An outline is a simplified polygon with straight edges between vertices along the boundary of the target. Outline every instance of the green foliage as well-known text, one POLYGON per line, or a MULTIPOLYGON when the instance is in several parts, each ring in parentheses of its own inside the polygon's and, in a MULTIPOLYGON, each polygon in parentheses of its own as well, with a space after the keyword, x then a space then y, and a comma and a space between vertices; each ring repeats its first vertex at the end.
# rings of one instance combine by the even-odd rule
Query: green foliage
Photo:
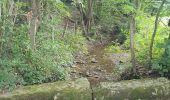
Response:
POLYGON ((12 89, 16 87, 16 85, 24 84, 23 83, 23 82, 22 78, 18 75, 16 75, 18 74, 14 72, 13 68, 9 68, 12 67, 8 64, 12 64, 10 61, 6 60, 0 60, 1 69, 0 72, 0 91, 3 90, 8 89, 12 89))
POLYGON ((126 52, 124 49, 119 43, 115 42, 115 43, 110 46, 109 45, 106 49, 105 48, 106 52, 111 53, 119 53, 126 52))
POLYGON ((119 77, 117 78, 121 78, 122 75, 125 74, 128 76, 127 74, 131 73, 132 66, 130 62, 126 62, 126 63, 119 64, 115 66, 114 73, 119 77))
POLYGON ((154 71, 158 71, 161 76, 166 76, 166 74, 170 72, 170 40, 169 39, 165 39, 165 42, 161 44, 158 45, 158 47, 165 50, 164 54, 162 54, 162 55, 159 59, 155 59, 153 62, 152 68, 154 71))
POLYGON ((132 6, 129 1, 125 0, 102 0, 101 3, 102 4, 100 14, 99 13, 100 19, 100 23, 105 30, 112 30, 110 31, 114 30, 112 29, 114 25, 119 26, 125 26, 123 25, 127 26, 127 23, 126 22, 128 14, 130 14, 134 10, 132 6))
POLYGON ((165 76, 166 73, 168 73, 170 70, 169 66, 170 64, 166 62, 164 62, 165 60, 167 61, 167 59, 161 59, 161 60, 157 60, 153 62, 153 64, 152 64, 152 70, 157 71, 161 76, 165 76), (163 65, 163 63, 167 65, 163 65), (162 62, 162 63, 161 62, 162 62), (160 63, 161 63, 161 64, 160 63))
MULTIPOLYGON (((137 16, 136 18, 137 32, 135 35, 135 44, 136 58, 138 62, 144 64, 148 64, 148 58, 149 60, 148 54, 149 56, 149 50, 151 39, 153 33, 154 27, 155 17, 149 16, 148 14, 140 12, 137 16)), ((153 62, 152 69, 152 70, 160 72, 158 73, 163 76, 164 74, 169 72, 169 56, 168 45, 165 44, 169 43, 164 40, 168 37, 169 33, 166 26, 160 22, 158 26, 157 33, 157 35, 155 37, 153 49, 153 59, 152 64, 153 62), (167 49, 167 53, 165 57, 165 49, 167 49)), ((131 46, 129 45, 130 39, 127 39, 127 40, 124 45, 124 47, 128 48, 131 46)))
MULTIPOLYGON (((146 63, 144 64, 148 63, 147 60, 148 62, 149 48, 151 39, 154 28, 154 22, 155 18, 147 15, 148 14, 143 13, 139 13, 137 17, 136 16, 137 29, 137 33, 135 35, 135 48, 137 60, 141 63, 146 63)), ((164 49, 158 47, 158 46, 160 43, 164 43, 164 39, 168 37, 168 34, 166 30, 166 27, 161 24, 159 24, 157 31, 157 35, 156 35, 154 44, 153 49, 153 58, 157 59, 161 57, 164 51, 164 49)), ((127 39, 127 40, 124 45, 124 47, 128 48, 130 47, 129 43, 130 39, 127 39)))
POLYGON ((72 51, 72 55, 73 54, 80 52, 83 53, 87 53, 87 47, 86 40, 81 34, 81 33, 74 34, 69 32, 70 33, 66 33, 68 34, 64 37, 65 46, 66 44, 69 45, 69 49, 72 51))
MULTIPOLYGON (((19 17, 16 17, 16 23, 13 22, 14 17, 3 16, 2 20, 3 26, 0 27, 2 30, 3 34, 0 40, 0 70, 0 91, 6 89, 14 88, 15 86, 20 85, 39 84, 37 83, 51 82, 59 80, 63 80, 67 78, 67 72, 64 66, 67 66, 73 63, 74 58, 74 54, 79 52, 86 53, 87 51, 85 38, 79 34, 75 34, 71 31, 67 32, 64 38, 61 37, 64 29, 61 25, 63 16, 70 16, 68 9, 60 0, 54 1, 56 0, 49 0, 46 6, 47 8, 44 12, 42 11, 43 16, 40 17, 41 22, 36 35, 36 47, 35 51, 31 50, 31 43, 28 24, 20 21, 25 20, 19 17)), ((22 6, 29 6, 24 3, 19 2, 15 4, 19 6, 19 11, 23 12, 22 6)))

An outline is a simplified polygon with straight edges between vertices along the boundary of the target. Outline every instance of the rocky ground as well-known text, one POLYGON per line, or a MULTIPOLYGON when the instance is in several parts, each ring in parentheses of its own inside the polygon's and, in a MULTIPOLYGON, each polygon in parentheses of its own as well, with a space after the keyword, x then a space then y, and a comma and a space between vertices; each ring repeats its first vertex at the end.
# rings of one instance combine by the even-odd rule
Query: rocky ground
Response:
POLYGON ((91 84, 95 84, 101 82, 110 81, 114 81, 118 80, 118 78, 116 74, 114 73, 115 65, 118 65, 119 63, 123 63, 128 61, 129 57, 129 55, 127 54, 110 54, 106 53, 105 49, 108 44, 96 43, 90 43, 89 46, 89 54, 85 55, 80 55, 76 56, 75 63, 71 66, 71 70, 70 74, 72 78, 74 78, 87 77, 91 84))

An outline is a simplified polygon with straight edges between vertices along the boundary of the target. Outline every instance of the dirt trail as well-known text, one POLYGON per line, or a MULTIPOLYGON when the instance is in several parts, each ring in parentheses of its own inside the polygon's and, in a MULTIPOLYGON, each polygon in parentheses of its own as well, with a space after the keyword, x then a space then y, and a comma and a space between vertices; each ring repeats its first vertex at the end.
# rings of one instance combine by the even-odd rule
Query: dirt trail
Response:
POLYGON ((95 85, 100 82, 107 81, 112 81, 116 80, 114 73, 113 74, 114 66, 115 66, 113 62, 110 58, 109 55, 106 54, 104 49, 108 45, 98 45, 89 47, 89 54, 85 56, 78 56, 76 61, 76 63, 72 69, 71 75, 74 77, 87 77, 91 84, 91 85, 95 85))

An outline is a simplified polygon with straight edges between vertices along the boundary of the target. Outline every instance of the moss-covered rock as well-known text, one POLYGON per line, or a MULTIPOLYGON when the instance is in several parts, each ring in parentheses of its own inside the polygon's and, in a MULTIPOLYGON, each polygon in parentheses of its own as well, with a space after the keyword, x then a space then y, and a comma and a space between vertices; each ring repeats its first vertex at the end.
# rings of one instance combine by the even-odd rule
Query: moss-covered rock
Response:
POLYGON ((153 79, 133 80, 116 82, 102 82, 98 85, 100 86, 93 87, 93 95, 92 95, 92 91, 90 87, 90 85, 87 79, 86 78, 82 78, 72 81, 62 81, 53 83, 49 83, 40 85, 26 86, 15 90, 9 93, 3 94, 0 95, 0 100, 92 100, 93 96, 93 100, 170 100, 170 81, 167 79, 163 78, 153 79))
POLYGON ((93 89, 94 93, 94 98, 96 98, 96 100, 170 100, 170 81, 167 79, 163 78, 159 78, 157 79, 149 79, 137 80, 133 80, 117 82, 104 82, 100 83, 100 86, 93 89))
POLYGON ((10 93, 0 95, 0 100, 92 100, 91 95, 90 85, 87 79, 83 78, 78 79, 73 81, 64 81, 52 83, 49 83, 40 85, 26 86, 15 90, 10 93))

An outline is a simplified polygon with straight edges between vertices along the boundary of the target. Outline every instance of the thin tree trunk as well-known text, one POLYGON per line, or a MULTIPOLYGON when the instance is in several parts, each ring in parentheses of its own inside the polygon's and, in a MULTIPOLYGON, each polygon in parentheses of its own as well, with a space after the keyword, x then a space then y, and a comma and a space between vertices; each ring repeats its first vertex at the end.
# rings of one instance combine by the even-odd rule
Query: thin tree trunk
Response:
MULTIPOLYGON (((168 54, 168 48, 165 48, 165 51, 163 56, 166 58, 170 55, 168 54)), ((170 30, 169 29, 170 28, 170 18, 168 23, 168 31, 169 31, 168 41, 170 41, 170 30)), ((169 42, 168 42, 169 43, 169 42)))
POLYGON ((32 0, 31 3, 32 12, 33 14, 30 25, 30 35, 31 45, 31 49, 34 51, 36 48, 36 35, 38 24, 38 9, 37 4, 38 6, 37 2, 39 1, 35 0, 32 0))
POLYGON ((13 0, 9 0, 9 6, 10 4, 9 13, 10 17, 11 16, 13 12, 14 8, 14 1, 13 0))
POLYGON ((74 30, 76 36, 77 33, 77 19, 74 24, 74 30))
POLYGON ((55 39, 54 30, 55 30, 53 26, 52 27, 52 31, 51 36, 53 42, 55 39))
POLYGON ((81 20, 83 31, 84 35, 87 36, 87 32, 84 20, 83 21, 83 17, 81 20))
POLYGON ((131 57, 133 72, 134 76, 136 76, 136 70, 137 72, 136 68, 136 64, 135 53, 134 41, 135 31, 135 19, 133 15, 132 15, 130 19, 130 45, 131 57))
MULTIPOLYGON (((135 15, 137 14, 132 14, 130 17, 130 46, 131 56, 132 66, 133 70, 132 68, 133 74, 134 77, 135 75, 136 77, 137 73, 136 58, 135 57, 135 40, 134 39, 136 31, 136 26, 135 15)), ((137 13, 138 10, 140 10, 139 4, 140 6, 140 0, 132 0, 132 3, 137 13)))
POLYGON ((164 4, 166 0, 163 0, 157 12, 157 13, 155 21, 154 31, 152 35, 151 43, 150 44, 149 57, 149 66, 151 66, 152 62, 152 55, 153 57, 152 53, 153 49, 154 39, 156 35, 158 25, 158 21, 161 9, 162 9, 164 4))
MULTIPOLYGON (((0 2, 0 40, 2 39, 2 5, 1 7, 2 4, 0 2)), ((0 41, 0 52, 0 56, 1 58, 2 48, 2 41, 0 41)))
POLYGON ((81 16, 81 22, 82 26, 81 24, 83 31, 83 33, 86 37, 87 35, 87 31, 84 19, 84 14, 82 4, 79 4, 80 9, 79 9, 81 16))
MULTIPOLYGON (((3 15, 7 15, 7 0, 5 2, 4 0, 2 4, 1 2, 1 39, 3 39, 3 38, 6 33, 5 32, 5 28, 2 28, 2 27, 6 22, 6 20, 3 20, 7 17, 3 15)), ((0 46, 1 44, 0 52, 2 56, 2 54, 4 42, 1 41, 1 42, 0 46)))
POLYGON ((88 34, 91 29, 92 20, 93 14, 93 0, 88 0, 87 3, 88 1, 88 6, 87 19, 87 25, 86 23, 87 31, 88 34))
POLYGON ((63 39, 64 37, 68 27, 68 23, 69 21, 70 20, 66 19, 66 23, 64 29, 62 36, 63 39))

